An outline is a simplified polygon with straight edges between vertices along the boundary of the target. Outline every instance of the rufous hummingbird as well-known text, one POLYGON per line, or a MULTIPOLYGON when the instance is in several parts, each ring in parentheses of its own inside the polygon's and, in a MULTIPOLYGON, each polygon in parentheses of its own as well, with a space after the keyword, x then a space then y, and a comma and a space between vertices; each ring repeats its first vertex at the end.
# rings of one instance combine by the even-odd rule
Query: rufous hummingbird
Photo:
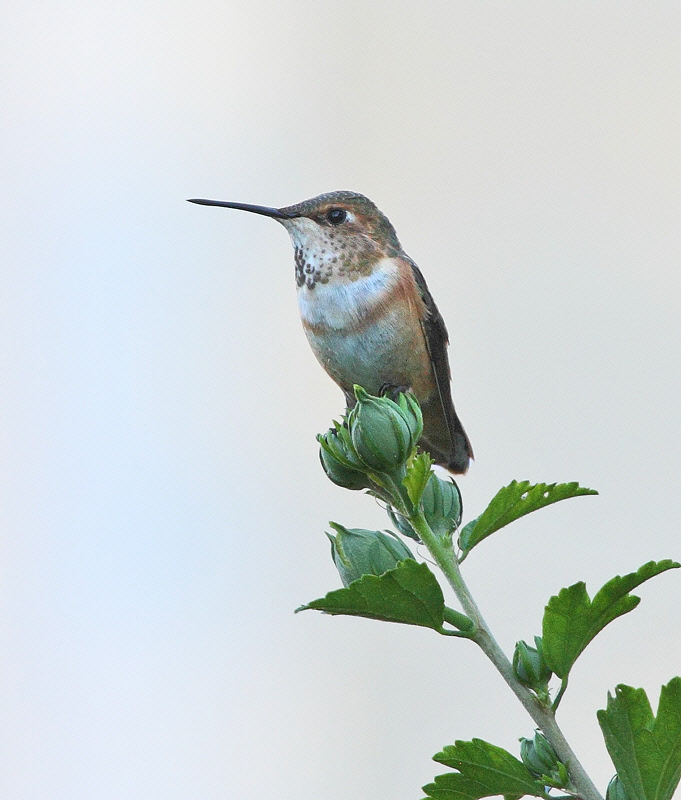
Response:
POLYGON ((438 464, 455 473, 466 473, 473 451, 452 403, 450 383, 451 377, 447 353, 448 335, 443 319, 416 264, 404 253, 393 227, 385 215, 366 196, 348 191, 336 191, 279 209, 241 203, 192 198, 193 203, 237 209, 272 217, 286 228, 293 242, 298 304, 303 327, 313 351, 321 365, 343 391, 348 409, 356 403, 352 385, 361 385, 369 394, 394 396, 401 391, 412 391, 422 407, 424 429, 420 444, 438 464))

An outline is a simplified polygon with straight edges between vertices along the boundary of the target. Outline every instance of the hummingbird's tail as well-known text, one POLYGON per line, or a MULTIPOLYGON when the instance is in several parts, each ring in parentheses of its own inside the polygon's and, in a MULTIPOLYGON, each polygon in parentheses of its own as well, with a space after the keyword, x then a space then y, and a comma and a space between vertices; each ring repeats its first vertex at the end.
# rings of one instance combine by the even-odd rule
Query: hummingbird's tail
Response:
POLYGON ((453 407, 446 422, 439 396, 436 396, 421 405, 424 424, 424 431, 419 444, 425 451, 429 452, 435 463, 456 474, 463 474, 467 472, 471 460, 474 456, 471 444, 465 431, 453 407))

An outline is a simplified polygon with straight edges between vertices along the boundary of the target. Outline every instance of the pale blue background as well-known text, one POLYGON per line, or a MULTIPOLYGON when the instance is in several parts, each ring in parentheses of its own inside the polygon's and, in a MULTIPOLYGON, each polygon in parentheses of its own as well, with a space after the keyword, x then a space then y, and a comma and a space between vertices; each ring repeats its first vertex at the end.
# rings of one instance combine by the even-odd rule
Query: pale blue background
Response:
MULTIPOLYGON (((428 758, 453 739, 478 736, 512 749, 533 724, 473 647, 418 629, 292 611, 339 584, 323 533, 329 519, 366 528, 388 524, 373 500, 332 487, 318 465, 315 438, 342 409, 342 396, 314 361, 297 319, 291 250, 285 231, 265 218, 186 204, 195 195, 281 206, 336 188, 365 192, 390 216, 408 253, 420 264, 451 331, 455 400, 478 457, 461 486, 469 519, 510 479, 578 480, 602 493, 548 509, 481 545, 466 564, 466 577, 506 649, 538 632, 544 603, 560 587, 584 578, 590 590, 652 558, 679 557, 681 165, 681 9, 673 2, 246 2, 5 2, 0 26, 2 203, 0 542, 0 795, 9 800, 112 800, 260 798, 409 800, 441 769, 428 758)), ((619 681, 646 688, 656 704, 660 684, 681 671, 681 574, 667 574, 642 589, 643 607, 611 627, 579 660, 559 720, 602 788, 612 773, 594 715, 619 681)))

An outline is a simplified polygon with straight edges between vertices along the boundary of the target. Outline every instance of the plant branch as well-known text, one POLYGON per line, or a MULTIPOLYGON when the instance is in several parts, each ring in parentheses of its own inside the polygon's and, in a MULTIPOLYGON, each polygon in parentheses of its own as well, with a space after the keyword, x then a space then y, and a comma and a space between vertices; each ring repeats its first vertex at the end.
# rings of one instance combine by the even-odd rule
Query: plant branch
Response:
POLYGON ((450 538, 443 539, 434 534, 421 510, 416 509, 409 517, 409 521, 443 572, 455 593, 466 615, 474 621, 476 626, 470 637, 477 643, 493 664, 553 747, 560 760, 567 766, 570 777, 582 800, 604 800, 574 753, 557 723, 553 711, 545 707, 516 677, 511 663, 496 641, 468 589, 459 568, 450 538))

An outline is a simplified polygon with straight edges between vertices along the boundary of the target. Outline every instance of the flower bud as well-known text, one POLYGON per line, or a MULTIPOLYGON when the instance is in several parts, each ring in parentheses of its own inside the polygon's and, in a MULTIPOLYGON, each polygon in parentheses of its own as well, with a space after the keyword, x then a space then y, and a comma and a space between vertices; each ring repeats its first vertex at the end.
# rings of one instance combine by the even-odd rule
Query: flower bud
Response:
POLYGON ((630 800, 630 796, 626 790, 619 776, 616 774, 611 780, 608 785, 606 793, 606 800, 630 800))
POLYGON ((360 529, 348 529, 339 524, 331 522, 331 526, 336 532, 336 536, 327 534, 331 542, 332 557, 345 587, 367 574, 380 575, 397 566, 402 560, 415 558, 408 547, 396 536, 388 532, 375 531, 360 529))
POLYGON ((537 757, 533 740, 524 737, 520 739, 520 755, 523 763, 534 776, 541 776, 544 772, 544 766, 539 758, 537 757))
POLYGON ((397 402, 407 419, 414 441, 418 442, 423 432, 423 419, 420 406, 414 395, 410 393, 400 393, 397 398, 397 402))
POLYGON ((441 535, 448 535, 461 523, 462 506, 460 493, 457 484, 452 480, 444 480, 432 473, 421 498, 424 515, 434 533, 441 535))
POLYGON ((370 484, 364 473, 348 468, 327 451, 320 447, 320 460, 327 477, 338 486, 352 490, 358 490, 369 488, 370 484))
POLYGON ((402 535, 406 536, 420 543, 421 539, 405 517, 395 510, 392 506, 388 504, 386 510, 392 523, 402 535))
POLYGON ((347 419, 353 446, 361 461, 372 471, 388 473, 395 473, 402 467, 413 451, 422 429, 418 407, 415 400, 407 398, 403 401, 404 409, 398 404, 386 397, 374 397, 367 394, 360 386, 355 386, 356 405, 349 414, 347 419))
POLYGON ((541 637, 535 637, 536 648, 531 647, 524 641, 517 642, 513 658, 513 668, 516 676, 523 685, 537 692, 546 692, 552 673, 545 662, 543 656, 543 649, 541 637))
POLYGON ((320 458, 324 471, 331 481, 342 487, 353 490, 358 490, 369 488, 371 484, 365 473, 354 466, 359 463, 352 449, 348 450, 336 429, 330 429, 325 435, 320 434, 316 437, 320 445, 320 458))
POLYGON ((558 777, 558 766, 560 763, 556 754, 552 747, 546 738, 541 732, 537 731, 533 739, 521 738, 521 742, 520 749, 521 759, 530 772, 537 777, 558 777))

